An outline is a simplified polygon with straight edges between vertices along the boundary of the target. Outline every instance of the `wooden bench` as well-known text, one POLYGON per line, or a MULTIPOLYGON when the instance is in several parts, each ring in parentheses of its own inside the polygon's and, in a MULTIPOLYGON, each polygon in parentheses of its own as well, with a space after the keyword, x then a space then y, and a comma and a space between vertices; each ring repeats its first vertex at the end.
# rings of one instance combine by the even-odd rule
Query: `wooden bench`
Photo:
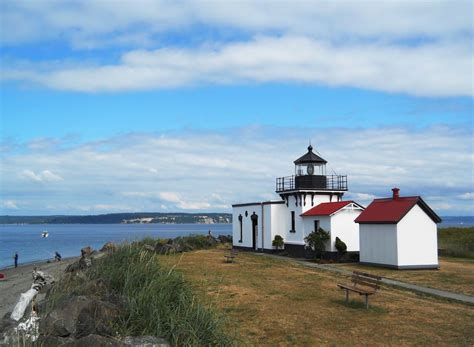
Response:
POLYGON ((368 299, 369 296, 375 294, 380 287, 381 277, 358 271, 354 271, 352 275, 352 284, 337 284, 338 288, 345 290, 345 298, 346 304, 349 300, 349 292, 354 292, 365 296, 365 302, 367 310, 369 308, 368 299))
POLYGON ((231 249, 229 254, 225 254, 224 257, 226 258, 226 262, 229 263, 233 263, 235 258, 237 257, 238 251, 235 249, 231 249))

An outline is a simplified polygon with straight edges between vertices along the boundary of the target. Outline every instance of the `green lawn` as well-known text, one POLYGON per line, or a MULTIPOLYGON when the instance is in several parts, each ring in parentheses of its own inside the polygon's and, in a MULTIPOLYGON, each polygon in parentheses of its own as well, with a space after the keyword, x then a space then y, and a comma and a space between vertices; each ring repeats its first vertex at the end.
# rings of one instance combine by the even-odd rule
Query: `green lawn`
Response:
POLYGON ((447 256, 470 258, 474 259, 474 227, 469 228, 446 228, 438 229, 438 247, 442 250, 441 254, 447 256))

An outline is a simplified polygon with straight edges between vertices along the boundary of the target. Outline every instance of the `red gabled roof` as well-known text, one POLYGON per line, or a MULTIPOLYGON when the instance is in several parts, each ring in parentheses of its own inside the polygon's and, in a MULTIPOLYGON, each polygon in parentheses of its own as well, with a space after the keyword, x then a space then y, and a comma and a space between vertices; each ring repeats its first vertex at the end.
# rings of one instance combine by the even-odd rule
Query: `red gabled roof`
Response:
POLYGON ((418 195, 413 197, 399 197, 395 199, 391 198, 381 199, 375 199, 355 220, 356 223, 365 224, 395 224, 399 222, 415 205, 419 205, 428 216, 436 223, 442 222, 440 218, 418 195))
POLYGON ((338 202, 333 202, 321 203, 309 210, 302 214, 300 215, 303 216, 326 216, 331 215, 346 206, 351 203, 355 203, 352 201, 340 201, 338 202))

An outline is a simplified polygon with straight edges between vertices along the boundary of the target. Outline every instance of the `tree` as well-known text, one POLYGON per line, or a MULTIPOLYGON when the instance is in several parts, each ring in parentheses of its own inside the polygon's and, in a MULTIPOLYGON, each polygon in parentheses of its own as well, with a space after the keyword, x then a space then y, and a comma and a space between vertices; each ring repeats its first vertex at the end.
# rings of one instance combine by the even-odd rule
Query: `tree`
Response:
POLYGON ((280 235, 276 235, 273 241, 272 240, 272 244, 278 251, 278 249, 283 248, 284 244, 284 240, 280 235))
POLYGON ((344 254, 347 250, 347 246, 346 245, 342 240, 337 237, 336 238, 335 243, 335 247, 337 250, 340 256, 344 254))
POLYGON ((327 241, 330 240, 330 234, 320 227, 317 231, 314 231, 310 233, 306 238, 305 236, 305 242, 307 243, 308 247, 315 251, 315 255, 321 259, 323 254, 325 250, 326 244, 327 241))

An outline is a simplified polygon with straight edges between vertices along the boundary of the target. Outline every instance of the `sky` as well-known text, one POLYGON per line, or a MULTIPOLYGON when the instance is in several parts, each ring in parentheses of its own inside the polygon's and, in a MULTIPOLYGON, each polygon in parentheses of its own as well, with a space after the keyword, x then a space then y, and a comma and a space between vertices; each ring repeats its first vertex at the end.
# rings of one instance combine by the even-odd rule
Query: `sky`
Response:
POLYGON ((329 172, 348 175, 349 190, 344 196, 367 206, 373 198, 390 196, 392 187, 399 186, 401 195, 420 195, 440 215, 474 215, 473 56, 473 3, 469 1, 232 1, 113 1, 5 0, 0 2, 1 47, 0 106, 0 215, 97 214, 119 212, 230 212, 233 203, 276 199, 274 178, 294 174, 293 161, 305 153, 309 142, 328 163, 329 172))

